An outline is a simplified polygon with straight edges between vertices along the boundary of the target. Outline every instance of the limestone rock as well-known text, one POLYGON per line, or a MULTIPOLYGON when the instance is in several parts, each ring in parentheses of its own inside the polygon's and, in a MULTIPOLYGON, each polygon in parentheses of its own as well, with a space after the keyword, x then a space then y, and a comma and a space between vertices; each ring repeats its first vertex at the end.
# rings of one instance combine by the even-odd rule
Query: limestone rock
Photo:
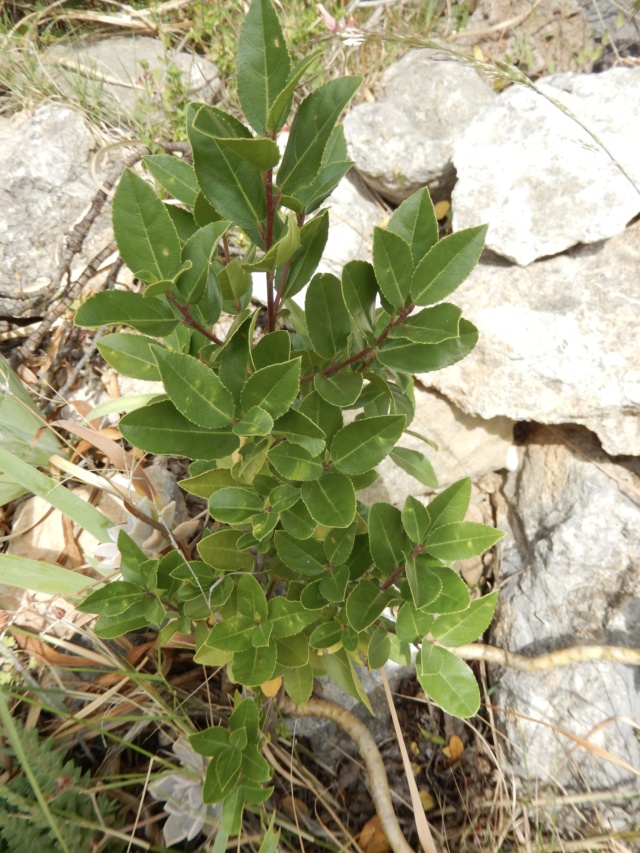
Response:
POLYGON ((640 265, 640 223, 601 245, 577 248, 567 255, 540 261, 522 270, 495 259, 482 261, 456 292, 453 299, 481 332, 477 348, 464 360, 444 371, 423 375, 422 382, 438 389, 464 411, 489 419, 498 415, 549 424, 576 423, 595 431, 610 455, 640 455, 640 340, 634 332, 633 307, 638 305, 638 269, 640 265))
POLYGON ((453 158, 458 177, 452 200, 455 231, 488 222, 487 248, 524 266, 541 257, 560 253, 577 244, 596 242, 620 233, 640 211, 640 193, 609 156, 581 126, 552 102, 557 101, 576 116, 606 147, 635 183, 640 187, 640 68, 617 68, 595 75, 561 74, 542 79, 537 85, 543 95, 516 85, 499 95, 491 108, 478 117, 455 144, 453 158))
POLYGON ((214 103, 220 94, 221 86, 217 67, 206 59, 191 53, 166 50, 159 39, 135 36, 122 36, 68 45, 56 45, 49 49, 45 59, 55 80, 68 95, 82 91, 85 99, 104 102, 106 98, 112 107, 125 116, 148 117, 162 102, 163 94, 171 83, 171 69, 177 70, 187 99, 214 103))
POLYGON ((455 62, 435 59, 431 50, 411 51, 386 71, 381 80, 382 95, 377 103, 361 103, 351 110, 344 119, 349 154, 368 184, 394 203, 399 203, 421 187, 427 185, 436 201, 448 197, 455 180, 452 158, 453 144, 473 120, 491 106, 496 96, 488 84, 483 81, 474 70, 455 62))
MULTIPOLYGON (((80 113, 66 107, 45 104, 32 113, 25 111, 0 124, 0 287, 3 291, 32 292, 47 285, 57 265, 57 260, 64 236, 84 213, 99 187, 91 176, 91 161, 97 146, 93 135, 80 113)), ((105 209, 95 224, 84 254, 88 258, 111 238, 110 213, 105 209)), ((37 309, 31 313, 24 311, 24 303, 11 300, 5 302, 4 296, 0 301, 1 312, 7 316, 38 316, 37 309)))
MULTIPOLYGON (((491 641, 512 650, 531 655, 576 644, 608 644, 638 647, 640 640, 640 536, 637 525, 640 478, 630 467, 611 463, 588 432, 580 428, 553 429, 538 427, 524 450, 521 467, 507 478, 505 489, 512 533, 503 550, 500 598, 491 641)), ((640 745, 632 727, 623 718, 640 718, 640 695, 634 668, 606 662, 576 664, 546 673, 527 674, 501 670, 494 703, 573 733, 635 766, 640 766, 640 745)), ((505 734, 504 749, 516 775, 534 784, 539 780, 572 789, 586 785, 596 790, 613 787, 634 778, 631 773, 544 726, 506 715, 499 715, 505 734)))

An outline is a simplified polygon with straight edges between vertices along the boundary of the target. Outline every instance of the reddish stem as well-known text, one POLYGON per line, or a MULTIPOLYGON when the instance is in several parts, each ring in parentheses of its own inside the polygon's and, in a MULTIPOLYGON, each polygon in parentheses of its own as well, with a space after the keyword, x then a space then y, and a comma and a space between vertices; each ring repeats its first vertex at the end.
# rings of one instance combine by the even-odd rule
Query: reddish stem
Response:
POLYGON ((182 320, 183 324, 189 326, 199 332, 209 340, 218 345, 223 343, 214 333, 203 326, 191 315, 188 305, 182 305, 172 294, 168 293, 166 295, 169 302, 179 311, 182 316, 182 320))

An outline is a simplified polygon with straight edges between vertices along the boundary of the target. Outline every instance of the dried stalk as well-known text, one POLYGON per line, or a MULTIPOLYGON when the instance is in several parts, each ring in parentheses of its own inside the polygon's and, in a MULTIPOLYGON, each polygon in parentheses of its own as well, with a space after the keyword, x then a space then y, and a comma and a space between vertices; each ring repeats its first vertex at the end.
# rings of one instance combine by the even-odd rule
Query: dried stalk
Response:
POLYGON ((465 660, 475 660, 524 672, 537 672, 546 671, 576 663, 591 661, 606 661, 638 666, 640 662, 640 650, 624 647, 601 645, 580 645, 545 653, 535 657, 528 657, 493 646, 476 643, 457 647, 447 647, 450 652, 465 660))

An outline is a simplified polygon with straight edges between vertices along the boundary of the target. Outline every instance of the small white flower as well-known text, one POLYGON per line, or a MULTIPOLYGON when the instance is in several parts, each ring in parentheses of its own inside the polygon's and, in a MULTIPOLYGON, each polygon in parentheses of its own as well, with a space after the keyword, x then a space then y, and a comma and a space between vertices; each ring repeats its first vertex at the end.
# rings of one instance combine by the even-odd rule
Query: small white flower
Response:
POLYGON ((192 840, 206 827, 216 823, 220 817, 220 806, 203 804, 202 789, 206 768, 205 759, 194 751, 185 738, 179 737, 173 745, 173 751, 190 775, 183 774, 178 771, 154 780, 149 786, 149 790, 153 797, 164 802, 164 808, 168 815, 163 830, 165 844, 170 847, 184 840, 192 840))

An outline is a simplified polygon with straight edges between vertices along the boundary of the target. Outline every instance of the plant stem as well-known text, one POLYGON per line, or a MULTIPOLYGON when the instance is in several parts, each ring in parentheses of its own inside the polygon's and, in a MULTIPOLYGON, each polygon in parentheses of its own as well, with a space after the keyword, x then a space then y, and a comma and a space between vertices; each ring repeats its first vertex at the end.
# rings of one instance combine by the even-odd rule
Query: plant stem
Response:
POLYGON ((447 647, 450 652, 465 660, 476 660, 524 672, 536 672, 545 671, 585 661, 608 661, 631 665, 640 666, 640 650, 626 647, 602 645, 580 645, 548 652, 535 657, 528 657, 494 646, 476 643, 455 647, 447 647))
POLYGON ((374 739, 365 724, 337 703, 313 697, 302 707, 286 696, 279 700, 280 707, 285 716, 304 717, 321 717, 333 721, 345 731, 355 742, 366 766, 371 794, 377 813, 388 841, 394 853, 413 853, 402 832, 393 808, 384 762, 374 739))
POLYGON ((192 316, 188 305, 181 304, 170 292, 166 294, 168 301, 181 313, 183 320, 183 324, 189 326, 199 332, 209 340, 218 345, 223 343, 214 333, 203 326, 192 316))
POLYGON ((412 303, 411 305, 403 309, 397 319, 392 319, 374 343, 347 359, 329 366, 315 373, 304 377, 300 380, 301 384, 312 381, 318 375, 329 376, 350 365, 366 358, 375 352, 375 351, 387 338, 391 329, 404 323, 407 318, 416 305, 412 303))

